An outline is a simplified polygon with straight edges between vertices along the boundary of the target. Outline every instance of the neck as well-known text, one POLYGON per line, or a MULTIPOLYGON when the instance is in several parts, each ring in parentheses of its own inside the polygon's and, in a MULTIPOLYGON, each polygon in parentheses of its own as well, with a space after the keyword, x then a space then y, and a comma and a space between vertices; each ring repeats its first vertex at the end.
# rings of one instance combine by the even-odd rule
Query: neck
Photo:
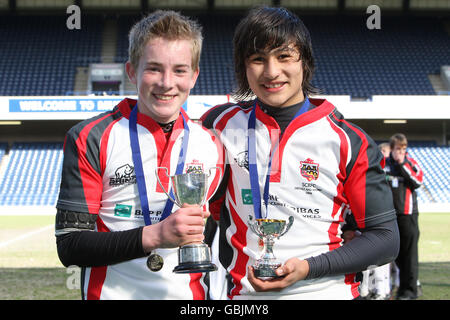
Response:
POLYGON ((160 124, 167 124, 178 119, 180 112, 179 108, 178 111, 170 115, 166 116, 162 116, 157 114, 153 112, 148 108, 144 105, 142 103, 138 102, 138 109, 139 113, 145 114, 147 116, 151 118, 155 121, 160 124))

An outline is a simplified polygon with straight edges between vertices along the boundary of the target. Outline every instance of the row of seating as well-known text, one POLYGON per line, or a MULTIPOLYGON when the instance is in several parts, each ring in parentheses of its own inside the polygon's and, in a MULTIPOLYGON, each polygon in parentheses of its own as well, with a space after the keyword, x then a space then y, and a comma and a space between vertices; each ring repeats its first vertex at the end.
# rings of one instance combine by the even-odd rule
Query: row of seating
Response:
MULTIPOLYGON (((367 96, 385 94, 402 94, 436 95, 428 78, 428 74, 438 74, 442 65, 449 64, 450 38, 441 19, 435 17, 383 16, 380 30, 369 30, 366 25, 366 16, 314 16, 306 15, 301 17, 310 31, 316 63, 316 72, 312 83, 326 94, 338 95, 367 96)), ((0 46, 2 78, 0 82, 0 95, 63 95, 74 90, 74 80, 77 67, 101 61, 101 53, 103 17, 85 15, 82 19, 81 30, 70 30, 65 26, 67 16, 2 16, 0 42, 5 45, 0 46)), ((242 15, 221 13, 207 14, 198 13, 195 17, 203 26, 205 40, 200 64, 201 72, 196 86, 191 94, 202 95, 229 94, 234 88, 234 77, 232 55, 232 40, 235 27, 242 15)), ((116 62, 126 62, 128 55, 128 34, 130 27, 141 17, 136 15, 122 15, 117 18, 118 28, 116 62)))
MULTIPOLYGON (((61 170, 63 158, 62 144, 57 142, 41 143, 17 143, 13 144, 9 152, 9 159, 3 176, 0 176, 0 206, 47 205, 53 206, 56 204, 61 177, 61 170)), ((430 146, 426 143, 425 146, 409 146, 409 152, 420 164, 424 172, 424 184, 418 191, 418 198, 421 203, 450 203, 450 169, 448 165, 450 161, 450 147, 430 146)), ((7 151, 7 144, 0 144, 0 164, 2 159, 1 155, 7 151)))
POLYGON ((62 147, 62 143, 52 142, 47 143, 14 143, 9 151, 9 157, 3 177, 0 182, 0 205, 11 206, 36 206, 47 205, 54 206, 56 202, 61 178, 61 171, 63 156, 62 147))

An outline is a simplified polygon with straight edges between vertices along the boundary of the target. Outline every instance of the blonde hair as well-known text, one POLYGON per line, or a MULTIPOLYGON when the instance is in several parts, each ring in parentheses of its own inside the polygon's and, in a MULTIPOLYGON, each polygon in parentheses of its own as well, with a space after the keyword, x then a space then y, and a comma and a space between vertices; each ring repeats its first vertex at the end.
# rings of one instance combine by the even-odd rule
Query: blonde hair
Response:
POLYGON ((202 33, 202 27, 195 21, 174 11, 168 10, 158 10, 143 18, 132 27, 129 33, 129 50, 128 48, 129 59, 134 68, 138 68, 140 58, 143 54, 144 48, 148 41, 155 38, 161 37, 168 40, 192 40, 192 67, 194 71, 198 71, 203 38, 202 33))

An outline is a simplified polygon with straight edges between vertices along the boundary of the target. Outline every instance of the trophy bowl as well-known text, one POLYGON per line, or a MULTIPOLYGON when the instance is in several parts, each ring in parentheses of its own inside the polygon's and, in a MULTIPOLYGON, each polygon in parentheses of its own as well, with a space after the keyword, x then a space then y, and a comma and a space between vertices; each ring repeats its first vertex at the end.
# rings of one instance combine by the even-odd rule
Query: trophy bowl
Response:
POLYGON ((291 228, 294 218, 290 215, 288 224, 286 220, 272 219, 255 219, 251 216, 249 216, 248 224, 251 230, 263 241, 264 245, 263 253, 253 266, 255 277, 265 280, 278 277, 275 271, 283 264, 276 258, 273 252, 274 239, 279 238, 287 232, 291 228))
MULTIPOLYGON (((212 169, 222 169, 218 167, 209 168, 209 174, 201 173, 188 173, 171 176, 169 176, 167 167, 158 167, 156 170, 157 181, 170 200, 174 202, 180 208, 185 204, 202 206, 205 204, 208 191, 208 179, 211 174, 212 169), (159 179, 158 172, 159 169, 164 169, 167 175, 172 183, 173 197, 166 191, 159 179)), ((187 244, 180 247, 178 251, 178 265, 174 268, 173 272, 178 273, 191 273, 208 272, 217 270, 217 266, 211 262, 211 254, 210 249, 204 242, 187 244)))

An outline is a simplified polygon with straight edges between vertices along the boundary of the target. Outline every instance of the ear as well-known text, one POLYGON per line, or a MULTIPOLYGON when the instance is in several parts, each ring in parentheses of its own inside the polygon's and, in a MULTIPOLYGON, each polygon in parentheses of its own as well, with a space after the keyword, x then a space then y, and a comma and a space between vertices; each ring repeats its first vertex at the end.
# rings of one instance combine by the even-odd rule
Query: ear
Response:
POLYGON ((199 68, 198 66, 197 70, 193 71, 193 75, 192 76, 190 89, 193 89, 195 85, 199 75, 199 68))
POLYGON ((130 61, 127 61, 125 66, 126 68, 126 72, 130 80, 130 82, 134 84, 135 86, 137 83, 136 71, 135 69, 131 63, 130 61))

